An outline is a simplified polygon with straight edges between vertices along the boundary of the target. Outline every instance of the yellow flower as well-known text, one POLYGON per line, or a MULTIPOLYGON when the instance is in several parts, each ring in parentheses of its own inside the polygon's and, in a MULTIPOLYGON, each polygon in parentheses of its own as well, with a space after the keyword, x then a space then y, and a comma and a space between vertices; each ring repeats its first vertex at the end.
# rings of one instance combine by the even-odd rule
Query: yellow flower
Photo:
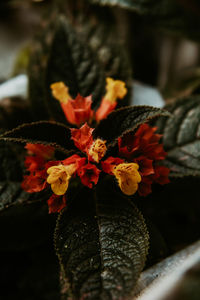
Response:
POLYGON ((47 181, 51 186, 52 191, 57 195, 64 195, 66 192, 68 188, 70 178, 74 171, 74 164, 70 164, 72 165, 65 166, 63 165, 53 166, 49 168, 48 167, 47 173, 50 175, 47 177, 47 181))
POLYGON ((118 181, 119 186, 123 193, 127 195, 131 195, 135 194, 138 189, 138 183, 141 182, 141 177, 138 171, 139 167, 138 164, 134 163, 123 163, 118 165, 114 168, 113 173, 118 181))
POLYGON ((94 161, 98 163, 99 163, 99 162, 104 156, 107 150, 107 148, 105 144, 106 144, 106 141, 104 141, 100 139, 96 139, 93 143, 89 151, 89 156, 91 156, 94 161))
POLYGON ((106 79, 106 93, 104 97, 107 100, 111 103, 115 103, 117 99, 117 98, 122 99, 123 99, 126 94, 127 94, 127 90, 124 82, 119 80, 115 80, 109 77, 107 78, 106 79))
POLYGON ((62 82, 57 82, 52 84, 51 85, 52 95, 61 103, 67 103, 70 98, 71 100, 71 96, 70 96, 68 87, 62 82))

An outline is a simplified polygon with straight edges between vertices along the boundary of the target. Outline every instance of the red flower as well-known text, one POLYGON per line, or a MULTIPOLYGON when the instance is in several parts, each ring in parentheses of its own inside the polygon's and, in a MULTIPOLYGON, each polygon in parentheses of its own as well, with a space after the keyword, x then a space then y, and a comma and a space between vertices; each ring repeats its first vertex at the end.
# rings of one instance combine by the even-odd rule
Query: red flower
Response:
POLYGON ((32 173, 29 175, 25 175, 23 180, 22 185, 21 185, 24 190, 29 193, 39 192, 46 188, 47 184, 46 183, 46 172, 44 169, 43 171, 39 171, 32 173))
POLYGON ((50 146, 46 145, 39 144, 35 144, 27 143, 25 147, 28 151, 28 154, 31 155, 35 155, 45 159, 46 160, 47 160, 52 158, 54 154, 54 148, 50 146))
POLYGON ((163 166, 157 166, 156 162, 165 159, 166 153, 163 148, 163 145, 158 143, 162 135, 156 134, 155 135, 156 127, 152 128, 147 124, 142 124, 138 129, 135 134, 131 132, 122 137, 118 139, 119 155, 128 160, 137 163, 139 166, 139 171, 143 180, 139 184, 138 192, 141 196, 145 196, 151 193, 151 185, 155 182, 161 184, 165 184, 169 182, 168 176, 169 172, 169 169, 163 166))
POLYGON ((49 213, 53 213, 60 212, 65 206, 66 208, 66 198, 65 194, 64 196, 58 196, 54 194, 48 199, 47 204, 48 202, 49 212, 49 213))
POLYGON ((77 173, 81 180, 82 184, 90 188, 94 187, 93 186, 92 182, 93 183, 96 185, 98 181, 100 172, 102 172, 93 164, 87 163, 89 164, 87 164, 83 166, 79 169, 78 169, 77 173))
POLYGON ((113 169, 118 165, 124 162, 124 160, 120 158, 116 157, 117 158, 113 157, 110 157, 108 158, 104 161, 101 162, 102 170, 106 173, 111 174, 109 175, 113 175, 113 169))
POLYGON ((91 108, 92 101, 92 97, 91 96, 85 97, 83 97, 79 94, 78 94, 75 100, 69 99, 68 100, 66 103, 61 103, 61 106, 66 117, 69 123, 74 124, 78 126, 86 122, 88 122, 92 119, 93 115, 93 111, 91 108))
POLYGON ((121 156, 130 159, 130 160, 135 158, 136 157, 140 156, 144 156, 149 159, 156 160, 162 160, 166 157, 166 153, 163 148, 163 145, 158 143, 161 137, 161 135, 153 133, 155 132, 157 128, 156 127, 152 128, 147 124, 142 124, 138 129, 135 134, 131 132, 127 134, 123 137, 118 139, 119 153, 121 156))
POLYGON ((92 144, 93 142, 92 131, 93 133, 94 128, 90 128, 87 124, 86 122, 80 129, 71 129, 71 137, 74 142, 75 146, 79 149, 84 152, 87 152, 92 144))
POLYGON ((25 159, 25 166, 28 171, 33 172, 37 170, 41 170, 46 162, 44 158, 39 156, 27 156, 25 159))
POLYGON ((161 185, 164 185, 170 182, 168 176, 170 171, 169 168, 168 168, 164 166, 158 166, 160 165, 156 166, 155 165, 154 171, 156 172, 152 175, 151 176, 152 180, 157 183, 161 185))

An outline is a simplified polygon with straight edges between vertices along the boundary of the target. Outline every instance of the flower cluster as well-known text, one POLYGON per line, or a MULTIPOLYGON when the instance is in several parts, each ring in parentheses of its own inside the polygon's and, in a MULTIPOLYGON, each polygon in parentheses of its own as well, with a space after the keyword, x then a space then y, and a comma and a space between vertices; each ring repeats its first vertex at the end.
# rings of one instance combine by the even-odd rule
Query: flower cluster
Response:
POLYGON ((118 139, 118 153, 117 157, 106 157, 107 150, 106 141, 99 138, 94 140, 92 133, 94 128, 89 127, 86 122, 80 129, 71 128, 71 137, 76 147, 81 151, 80 155, 75 154, 61 161, 52 160, 54 152, 52 148, 48 146, 27 144, 26 147, 30 155, 26 157, 25 165, 30 174, 25 176, 22 186, 27 192, 38 192, 50 186, 53 194, 48 201, 49 208, 49 212, 60 212, 66 204, 66 194, 70 181, 75 177, 79 177, 82 184, 90 188, 97 184, 100 173, 106 173, 115 177, 122 192, 127 195, 133 195, 138 191, 139 195, 146 196, 151 192, 151 185, 155 182, 161 184, 165 184, 169 182, 168 177, 169 169, 163 166, 156 165, 156 162, 164 159, 166 155, 161 144, 159 142, 161 135, 155 134, 156 128, 152 128, 146 124, 141 124, 135 133, 131 132, 118 139))
POLYGON ((78 127, 86 122, 89 124, 94 120, 98 122, 103 119, 107 117, 108 114, 114 110, 117 105, 117 99, 123 99, 127 92, 124 82, 119 80, 114 80, 111 78, 106 78, 106 93, 103 98, 99 108, 94 112, 91 107, 92 103, 92 97, 90 96, 86 97, 82 97, 79 93, 75 99, 70 96, 68 87, 62 82, 57 82, 52 84, 51 87, 53 96, 60 102, 63 111, 67 120, 70 124, 77 125, 78 127))

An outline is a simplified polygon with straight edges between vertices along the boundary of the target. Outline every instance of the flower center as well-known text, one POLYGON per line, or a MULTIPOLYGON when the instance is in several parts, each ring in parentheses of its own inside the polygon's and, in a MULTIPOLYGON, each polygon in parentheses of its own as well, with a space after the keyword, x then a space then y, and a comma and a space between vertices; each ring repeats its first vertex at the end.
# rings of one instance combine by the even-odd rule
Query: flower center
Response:
POLYGON ((99 163, 99 162, 104 156, 107 150, 107 148, 105 144, 106 144, 106 141, 104 141, 100 139, 96 139, 93 143, 89 151, 89 155, 95 162, 99 163))

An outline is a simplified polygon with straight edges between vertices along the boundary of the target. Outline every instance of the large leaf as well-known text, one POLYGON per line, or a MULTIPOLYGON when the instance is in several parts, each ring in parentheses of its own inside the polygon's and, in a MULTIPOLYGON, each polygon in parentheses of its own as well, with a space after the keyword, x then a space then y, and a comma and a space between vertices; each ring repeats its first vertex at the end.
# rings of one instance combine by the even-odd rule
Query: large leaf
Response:
MULTIPOLYGON (((91 6, 86 5, 86 0, 82 8, 78 7, 73 14, 73 17, 71 16, 72 21, 71 21, 79 34, 81 39, 87 44, 89 45, 98 58, 99 61, 105 72, 106 77, 110 77, 121 80, 125 82, 128 89, 128 93, 123 101, 118 101, 118 107, 123 106, 128 104, 130 99, 132 87, 132 74, 131 65, 125 41, 124 33, 121 26, 120 19, 118 22, 109 8, 103 8, 91 6)), ((80 4, 79 0, 76 5, 80 4)))
POLYGON ((157 124, 159 132, 163 134, 163 143, 165 148, 168 153, 166 160, 162 162, 171 169, 171 176, 179 176, 196 175, 200 176, 200 96, 193 96, 176 101, 174 104, 165 107, 173 114, 170 118, 166 119, 162 118, 158 120, 157 124))
POLYGON ((84 96, 92 95, 93 99, 93 105, 96 106, 100 102, 102 94, 104 90, 105 80, 105 76, 99 63, 95 59, 92 52, 86 43, 82 43, 72 28, 64 18, 59 18, 53 41, 52 42, 50 55, 47 64, 46 82, 47 100, 56 110, 55 100, 52 96, 49 88, 52 83, 59 81, 64 81, 69 88, 70 93, 74 98, 79 93, 84 96))
POLYGON ((94 137, 100 137, 104 139, 109 143, 113 141, 120 136, 129 131, 137 128, 141 124, 149 121, 160 116, 169 116, 168 112, 155 107, 145 106, 134 106, 132 107, 128 107, 119 109, 109 114, 107 118, 101 121, 97 127, 94 132, 94 137))
POLYGON ((131 10, 143 15, 147 16, 149 20, 151 25, 153 24, 168 30, 174 31, 176 33, 180 33, 188 36, 195 39, 199 39, 200 35, 197 29, 200 25, 199 17, 200 5, 198 0, 159 0, 161 1, 153 0, 88 0, 93 3, 97 3, 102 5, 117 6, 131 10))
MULTIPOLYGON (((124 299, 129 296, 132 292, 145 262, 148 248, 148 233, 142 216, 136 207, 128 199, 117 192, 113 182, 102 182, 97 188, 95 195, 87 190, 79 192, 78 196, 73 199, 69 204, 67 209, 63 210, 58 220, 55 235, 55 243, 58 256, 60 261, 62 273, 64 277, 65 289, 68 285, 68 295, 70 295, 75 299, 124 299)), ((69 299, 67 297, 62 299, 69 299)))
POLYGON ((50 145, 63 152, 68 154, 69 150, 74 150, 74 145, 71 139, 70 129, 64 125, 53 121, 39 121, 32 123, 28 124, 24 124, 10 131, 6 132, 0 136, 0 140, 15 142, 22 143, 35 143, 47 145, 50 145))
MULTIPOLYGON (((101 99, 105 84, 105 77, 103 69, 87 44, 82 42, 80 38, 63 16, 54 19, 54 26, 50 23, 51 32, 47 29, 44 33, 44 40, 48 39, 48 35, 50 35, 49 44, 39 48, 41 50, 36 49, 30 64, 30 89, 29 89, 31 101, 33 104, 34 109, 45 111, 46 117, 50 116, 59 121, 67 122, 58 102, 52 96, 50 86, 53 82, 62 81, 70 88, 70 94, 74 97, 79 93, 84 96, 92 94, 94 107, 98 105, 101 99), (38 99, 39 95, 40 102, 38 99)), ((38 117, 40 117, 40 111, 38 117)))

